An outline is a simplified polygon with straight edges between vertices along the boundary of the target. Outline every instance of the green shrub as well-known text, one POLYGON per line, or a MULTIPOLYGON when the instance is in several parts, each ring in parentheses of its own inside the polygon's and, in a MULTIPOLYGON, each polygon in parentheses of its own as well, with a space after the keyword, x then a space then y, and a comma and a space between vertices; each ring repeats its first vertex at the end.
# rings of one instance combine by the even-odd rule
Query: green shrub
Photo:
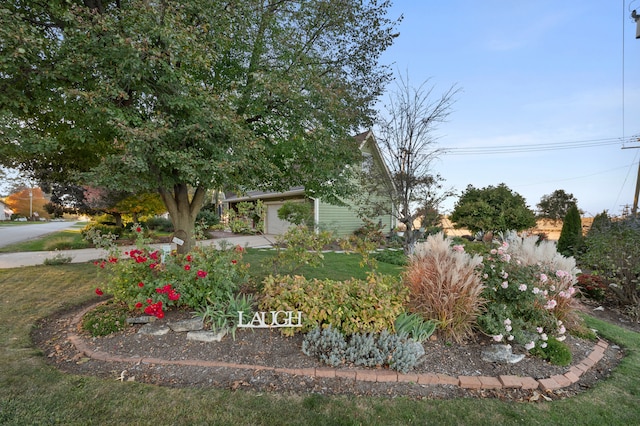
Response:
POLYGON ((268 260, 273 270, 274 274, 279 274, 286 273, 291 274, 300 268, 304 266, 316 267, 321 266, 324 258, 323 251, 324 247, 330 243, 333 239, 333 234, 328 231, 315 232, 313 229, 303 225, 290 227, 285 234, 276 237, 276 254, 268 260))
POLYGON ((545 347, 538 346, 530 352, 534 355, 546 360, 555 365, 564 366, 570 365, 572 361, 572 354, 570 348, 565 343, 553 338, 549 338, 545 347))
POLYGON ((286 201, 277 211, 278 218, 281 220, 287 221, 295 225, 305 225, 309 226, 313 225, 313 212, 312 205, 308 202, 300 202, 286 201))
POLYGON ((98 232, 103 235, 111 234, 117 237, 117 238, 121 238, 125 232, 126 232, 124 228, 113 225, 111 225, 95 222, 89 222, 81 231, 83 237, 89 241, 91 241, 91 237, 94 233, 98 232))
POLYGON ((356 229, 353 233, 356 237, 381 245, 385 244, 386 238, 384 233, 384 229, 385 225, 380 222, 376 223, 369 219, 363 218, 363 224, 360 228, 356 229))
POLYGON ((220 222, 220 218, 218 215, 216 210, 205 209, 203 208, 198 214, 196 218, 196 222, 201 222, 208 227, 216 225, 220 222))
POLYGON ((625 305, 631 312, 640 308, 640 243, 640 218, 630 217, 614 221, 603 218, 599 219, 597 225, 592 227, 585 240, 585 251, 577 256, 582 268, 600 276, 609 284, 609 288, 620 304, 625 305))
POLYGON ((576 271, 574 258, 566 258, 558 254, 553 243, 546 241, 539 242, 536 236, 520 237, 510 233, 505 242, 490 250, 483 260, 482 280, 486 287, 482 295, 487 301, 485 312, 478 318, 478 323, 484 333, 493 336, 494 340, 522 344, 525 348, 533 353, 547 344, 547 340, 556 336, 557 340, 564 340, 566 331, 580 327, 581 322, 576 313, 575 289, 573 285, 576 271))
POLYGON ((115 301, 127 304, 130 309, 142 310, 146 313, 160 318, 164 317, 164 309, 173 306, 182 306, 197 310, 205 310, 209 306, 226 314, 228 305, 234 301, 239 288, 247 280, 247 266, 241 262, 244 249, 240 247, 223 246, 218 250, 213 247, 199 247, 186 256, 173 253, 164 253, 149 246, 142 229, 135 227, 137 235, 136 248, 125 252, 125 258, 121 259, 122 255, 118 247, 110 247, 108 260, 95 263, 107 273, 105 291, 113 296, 115 301))
POLYGON ((169 218, 159 217, 148 218, 144 224, 148 229, 156 231, 167 232, 173 232, 174 228, 173 224, 169 218))
POLYGON ((72 261, 72 257, 70 256, 66 256, 61 253, 56 253, 53 257, 49 258, 46 258, 43 263, 45 265, 61 265, 70 263, 72 261))
POLYGON ((402 266, 406 266, 408 263, 408 258, 402 250, 391 250, 387 249, 387 250, 378 251, 372 254, 372 256, 376 261, 397 265, 402 266))
POLYGON ((94 337, 105 336, 126 329, 128 326, 126 320, 130 312, 125 304, 108 302, 99 306, 85 314, 82 321, 82 328, 94 337))
POLYGON ((560 236, 557 245, 558 252, 566 256, 574 256, 579 253, 582 248, 583 240, 581 218, 577 207, 574 203, 569 209, 565 217, 564 218, 560 236))
POLYGON ((300 276, 270 276, 264 279, 260 305, 261 310, 270 311, 299 311, 303 313, 302 328, 281 328, 283 334, 290 335, 297 331, 305 332, 319 326, 331 326, 335 329, 348 335, 360 332, 379 332, 385 329, 393 330, 395 320, 404 310, 403 304, 407 299, 407 291, 399 280, 391 276, 370 274, 367 280, 354 279, 341 282, 326 280, 308 280, 300 276))
POLYGON ((444 238, 443 233, 428 237, 425 243, 416 244, 415 250, 404 276, 404 280, 409 291, 409 306, 411 311, 420 315, 425 319, 435 321, 445 337, 460 342, 471 336, 476 320, 482 309, 484 301, 481 295, 484 287, 476 271, 482 259, 476 256, 472 257, 462 250, 451 249, 450 239, 444 238))

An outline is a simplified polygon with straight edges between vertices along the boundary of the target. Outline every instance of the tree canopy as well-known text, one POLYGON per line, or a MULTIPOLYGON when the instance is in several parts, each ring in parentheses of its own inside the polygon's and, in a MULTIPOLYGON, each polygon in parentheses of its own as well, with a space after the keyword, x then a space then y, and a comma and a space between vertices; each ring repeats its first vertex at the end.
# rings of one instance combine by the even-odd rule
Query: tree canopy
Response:
POLYGON ((563 219, 567 214, 570 208, 577 205, 577 200, 572 194, 568 193, 561 189, 559 189, 550 194, 542 196, 541 200, 537 205, 539 217, 555 220, 563 219))
POLYGON ((159 191, 177 230, 190 247, 194 221, 208 188, 259 189, 280 190, 303 184, 311 195, 330 197, 348 187, 343 165, 358 159, 352 133, 371 122, 373 104, 390 76, 386 68, 378 64, 379 55, 393 42, 395 22, 386 17, 389 1, 271 0, 216 1, 192 0, 151 2, 146 0, 54 0, 47 2, 16 0, 0 6, 0 157, 3 165, 22 168, 40 180, 86 183, 129 192, 159 191))
POLYGON ((465 228, 474 233, 481 232, 505 232, 511 230, 519 231, 530 228, 536 225, 535 215, 528 207, 524 198, 510 189, 503 183, 496 186, 490 186, 480 189, 469 185, 458 200, 450 217, 456 228, 465 228))

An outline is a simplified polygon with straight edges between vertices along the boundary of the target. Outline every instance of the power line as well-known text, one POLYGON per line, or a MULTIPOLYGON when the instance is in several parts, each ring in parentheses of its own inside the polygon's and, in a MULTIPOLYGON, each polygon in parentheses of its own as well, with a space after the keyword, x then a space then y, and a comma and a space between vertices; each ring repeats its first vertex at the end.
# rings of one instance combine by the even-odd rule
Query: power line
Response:
POLYGON ((619 138, 606 138, 602 139, 596 139, 588 140, 553 143, 530 144, 512 145, 499 145, 479 147, 457 147, 443 148, 443 154, 448 155, 472 155, 495 154, 522 153, 529 152, 562 150, 608 146, 621 144, 635 142, 636 138, 631 138, 627 141, 619 138))

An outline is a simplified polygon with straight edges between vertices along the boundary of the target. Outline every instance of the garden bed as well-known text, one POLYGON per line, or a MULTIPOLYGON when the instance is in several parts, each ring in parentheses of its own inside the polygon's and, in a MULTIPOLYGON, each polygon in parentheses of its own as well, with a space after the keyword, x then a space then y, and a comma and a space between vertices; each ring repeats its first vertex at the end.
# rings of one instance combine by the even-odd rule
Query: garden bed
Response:
MULTIPOLYGON (((308 368, 327 367, 300 352, 302 336, 284 337, 276 330, 238 330, 235 341, 230 335, 216 343, 187 341, 184 334, 172 333, 162 336, 151 336, 138 333, 139 325, 102 338, 93 338, 81 332, 73 320, 84 307, 76 307, 40 321, 32 332, 33 341, 44 353, 47 360, 65 372, 113 379, 135 381, 173 387, 208 387, 289 393, 345 394, 419 398, 487 397, 523 401, 540 398, 541 390, 502 389, 492 390, 471 390, 452 385, 424 385, 413 383, 379 383, 354 380, 350 378, 324 378, 282 373, 259 367, 292 368, 308 368), (91 359, 80 353, 68 338, 70 334, 78 334, 89 350, 107 353, 113 358, 139 357, 169 360, 217 361, 254 366, 255 368, 208 367, 200 365, 174 365, 149 362, 119 362, 91 359)), ((512 375, 540 379, 567 372, 569 367, 555 366, 538 358, 527 356, 518 364, 498 364, 481 361, 481 351, 492 343, 489 338, 480 337, 463 345, 447 342, 437 338, 424 343, 425 355, 411 373, 432 373, 453 376, 487 376, 512 375)), ((573 385, 545 394, 549 399, 566 398, 591 387, 609 375, 622 357, 622 349, 610 344, 602 359, 573 385)), ((569 336, 566 341, 572 352, 574 366, 590 354, 596 343, 569 336)), ((166 317, 160 321, 167 322, 190 316, 186 311, 168 311, 166 317)))

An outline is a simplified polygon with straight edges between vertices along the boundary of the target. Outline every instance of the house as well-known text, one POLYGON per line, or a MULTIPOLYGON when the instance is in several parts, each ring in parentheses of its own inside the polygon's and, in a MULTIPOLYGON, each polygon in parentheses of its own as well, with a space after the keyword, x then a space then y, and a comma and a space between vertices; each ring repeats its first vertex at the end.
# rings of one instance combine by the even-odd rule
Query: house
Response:
POLYGON ((4 221, 11 220, 11 216, 13 215, 13 211, 2 201, 0 201, 0 221, 4 221))
MULTIPOLYGON (((237 210, 237 203, 248 202, 254 203, 260 200, 264 206, 264 233, 269 234, 284 234, 291 224, 278 218, 278 211, 286 201, 311 203, 314 217, 314 221, 319 229, 334 231, 337 236, 346 236, 362 226, 363 222, 358 216, 353 208, 353 202, 348 200, 342 200, 347 206, 341 206, 328 203, 319 198, 314 198, 307 195, 303 186, 297 186, 283 192, 250 191, 242 195, 226 194, 225 202, 227 209, 237 210)), ((382 156, 372 131, 368 131, 353 137, 359 142, 363 160, 361 165, 365 171, 372 167, 379 167, 384 176, 389 176, 389 184, 392 185, 389 171, 382 156)), ((388 232, 395 226, 395 220, 390 213, 382 216, 374 217, 369 219, 384 226, 383 231, 388 232)), ((389 198, 388 202, 391 207, 392 202, 389 198)))

